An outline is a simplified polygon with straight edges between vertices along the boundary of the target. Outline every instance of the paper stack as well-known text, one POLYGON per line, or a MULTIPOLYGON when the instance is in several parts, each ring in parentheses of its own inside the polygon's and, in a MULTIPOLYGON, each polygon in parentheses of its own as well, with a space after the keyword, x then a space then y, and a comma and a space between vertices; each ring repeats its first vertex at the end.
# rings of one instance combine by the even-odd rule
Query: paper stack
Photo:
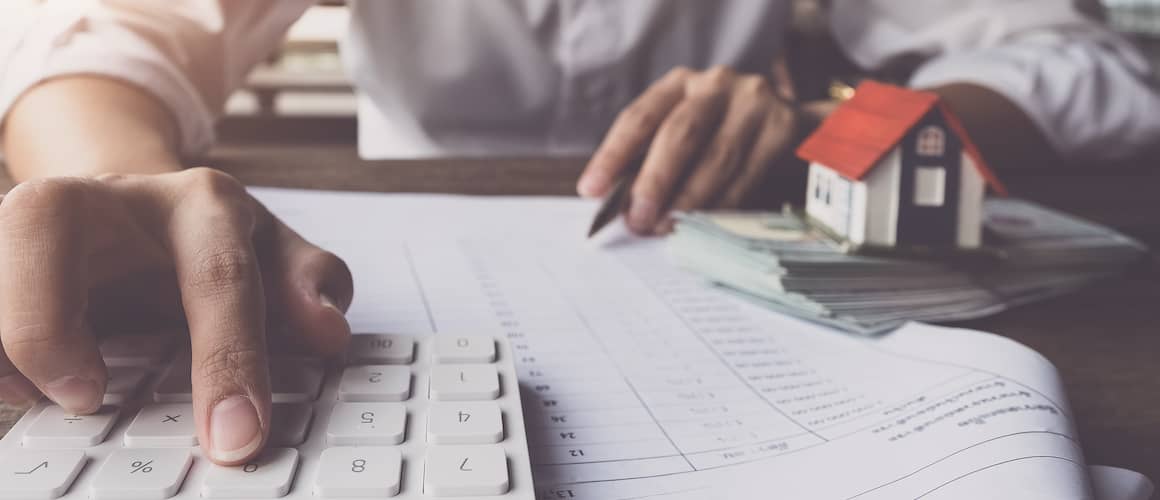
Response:
POLYGON ((986 249, 982 258, 960 259, 856 255, 809 226, 801 216, 792 212, 774 213, 702 212, 679 214, 675 232, 667 244, 674 262, 773 309, 857 333, 872 334, 891 330, 910 320, 943 322, 983 317, 1019 305, 1069 292, 1095 281, 1121 272, 1144 257, 1147 247, 1113 230, 1023 200, 1004 198, 985 201, 984 239, 986 249))

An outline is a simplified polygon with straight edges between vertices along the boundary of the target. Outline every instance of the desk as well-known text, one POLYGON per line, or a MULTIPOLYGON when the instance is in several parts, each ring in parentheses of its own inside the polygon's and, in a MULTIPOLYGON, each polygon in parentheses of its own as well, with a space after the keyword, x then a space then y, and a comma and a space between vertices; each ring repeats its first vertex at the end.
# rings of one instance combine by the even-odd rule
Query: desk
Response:
MULTIPOLYGON (((1160 331, 1160 281, 1150 265, 1132 275, 1104 283, 1076 294, 1008 312, 992 318, 970 322, 965 326, 1006 335, 1035 349, 1055 363, 1062 373, 1085 452, 1091 463, 1128 467, 1160 480, 1160 331)), ((519 160, 478 159, 470 160, 360 161, 351 146, 340 144, 315 144, 311 145, 221 147, 205 162, 231 172, 249 185, 375 191, 448 192, 471 194, 543 194, 572 195, 574 180, 583 166, 583 159, 519 160)), ((1003 173, 1011 192, 1120 228, 1154 244, 1160 243, 1160 224, 1152 223, 1160 212, 1160 176, 1149 169, 1087 170, 1031 168, 1003 173)), ((777 205, 779 197, 800 195, 803 176, 789 172, 776 174, 768 184, 770 205, 777 205)), ((0 432, 7 430, 16 412, 0 408, 0 432)))

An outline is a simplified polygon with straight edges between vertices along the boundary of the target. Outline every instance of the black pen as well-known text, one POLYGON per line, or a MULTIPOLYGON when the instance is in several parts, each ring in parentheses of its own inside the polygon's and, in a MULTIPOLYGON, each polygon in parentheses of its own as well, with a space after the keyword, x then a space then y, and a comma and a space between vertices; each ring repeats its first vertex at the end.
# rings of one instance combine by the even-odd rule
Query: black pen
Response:
POLYGON ((644 155, 641 155, 630 168, 625 170, 616 181, 613 188, 603 201, 589 229, 587 237, 591 238, 627 209, 630 197, 629 192, 638 175, 644 155))

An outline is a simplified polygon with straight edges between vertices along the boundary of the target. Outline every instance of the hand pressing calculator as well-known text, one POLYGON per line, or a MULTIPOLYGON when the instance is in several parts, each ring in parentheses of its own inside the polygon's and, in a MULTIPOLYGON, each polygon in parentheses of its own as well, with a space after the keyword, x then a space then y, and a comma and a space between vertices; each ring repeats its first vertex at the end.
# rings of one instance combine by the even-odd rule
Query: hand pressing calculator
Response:
POLYGON ((241 499, 392 498, 406 499, 458 497, 499 500, 534 500, 534 490, 517 378, 506 338, 440 335, 421 337, 364 333, 353 337, 345 365, 329 367, 315 359, 273 358, 270 369, 274 405, 268 446, 256 460, 234 468, 215 465, 199 453, 193 417, 188 353, 173 355, 175 336, 123 336, 106 339, 100 347, 110 372, 104 407, 94 415, 72 416, 45 399, 31 408, 0 442, 0 499, 94 499, 99 500, 229 498, 241 499))

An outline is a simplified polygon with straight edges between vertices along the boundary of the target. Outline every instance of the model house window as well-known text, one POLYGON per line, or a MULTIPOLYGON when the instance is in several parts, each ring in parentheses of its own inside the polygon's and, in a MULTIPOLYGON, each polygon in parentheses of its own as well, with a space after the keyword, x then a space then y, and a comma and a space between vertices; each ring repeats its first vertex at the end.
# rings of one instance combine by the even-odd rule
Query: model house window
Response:
POLYGON ((814 198, 819 201, 822 199, 821 192, 822 188, 821 184, 822 180, 822 177, 820 173, 815 172, 813 178, 814 176, 814 198))
POLYGON ((945 201, 945 186, 946 176, 944 167, 917 167, 914 174, 914 204, 917 206, 938 207, 943 205, 945 201))
POLYGON ((916 148, 919 155, 926 156, 943 156, 945 149, 945 133, 939 126, 929 125, 920 130, 918 135, 916 148))

